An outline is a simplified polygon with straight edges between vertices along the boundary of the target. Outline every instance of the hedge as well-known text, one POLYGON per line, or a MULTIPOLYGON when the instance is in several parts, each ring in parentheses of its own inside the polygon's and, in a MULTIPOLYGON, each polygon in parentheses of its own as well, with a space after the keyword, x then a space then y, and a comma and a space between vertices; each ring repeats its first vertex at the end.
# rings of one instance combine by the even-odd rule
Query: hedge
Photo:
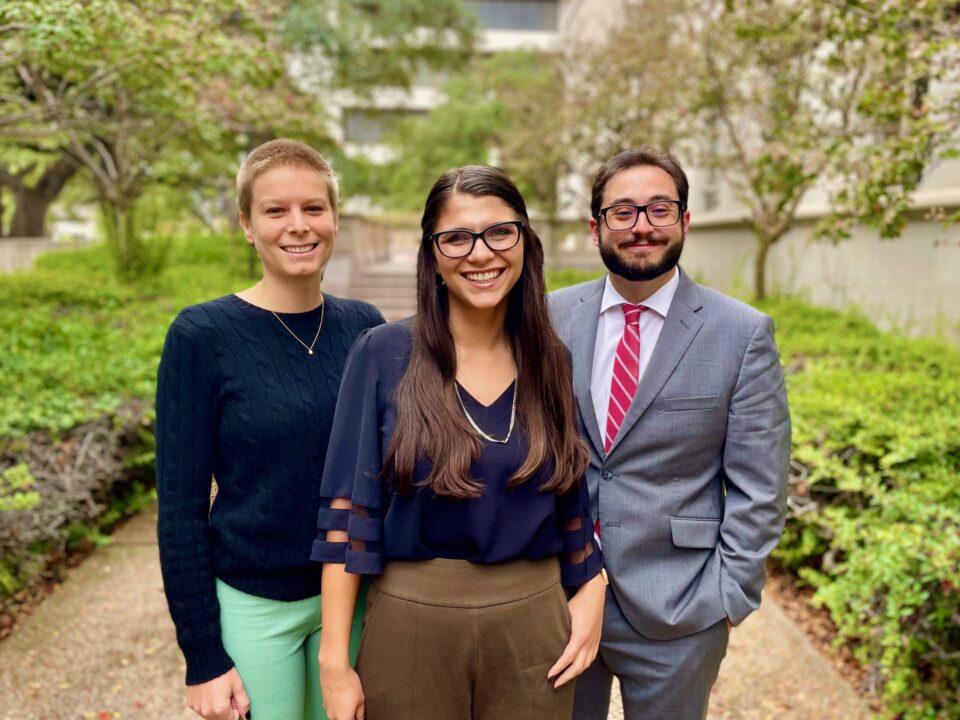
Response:
POLYGON ((908 339, 879 331, 857 313, 838 313, 782 299, 762 305, 777 321, 781 357, 788 369, 788 386, 793 422, 794 471, 791 484, 791 514, 776 559, 818 589, 813 600, 828 608, 842 640, 850 643, 861 664, 871 670, 875 685, 886 702, 891 716, 907 718, 960 717, 960 407, 960 352, 950 345, 930 339, 908 339))
POLYGON ((151 502, 154 496, 152 424, 156 369, 167 327, 181 307, 232 291, 252 282, 238 270, 244 259, 231 264, 229 242, 221 238, 199 238, 173 243, 168 270, 155 277, 125 285, 112 276, 112 259, 105 248, 41 257, 34 271, 0 277, 0 334, 5 340, 0 358, 0 611, 24 587, 58 574, 65 553, 74 547, 104 542, 103 530, 151 502))

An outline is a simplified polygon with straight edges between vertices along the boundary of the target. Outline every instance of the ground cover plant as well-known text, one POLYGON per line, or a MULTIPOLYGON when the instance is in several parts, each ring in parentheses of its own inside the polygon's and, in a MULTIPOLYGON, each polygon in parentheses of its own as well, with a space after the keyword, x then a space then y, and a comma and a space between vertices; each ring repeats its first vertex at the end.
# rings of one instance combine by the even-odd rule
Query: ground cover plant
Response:
MULTIPOLYGON (((880 331, 857 312, 842 313, 789 299, 773 299, 758 305, 775 319, 782 362, 785 368, 793 425, 789 517, 773 561, 816 589, 813 601, 828 609, 838 631, 838 642, 847 642, 870 677, 871 690, 884 699, 888 716, 908 719, 960 717, 960 352, 952 346, 931 339, 910 339, 880 331)), ((589 278, 585 273, 562 271, 551 278, 552 289, 589 278)))
POLYGON ((173 242, 164 272, 131 283, 116 280, 109 252, 103 247, 42 257, 34 271, 0 277, 0 336, 4 339, 0 362, 0 601, 16 595, 37 581, 55 577, 66 550, 104 541, 102 531, 126 515, 150 503, 153 496, 152 427, 156 369, 167 327, 181 307, 235 290, 250 282, 239 269, 245 261, 231 262, 228 239, 202 236, 173 242))
POLYGON ((885 699, 891 715, 906 718, 960 717, 960 391, 960 351, 936 340, 903 338, 876 330, 866 319, 781 300, 762 305, 777 321, 781 358, 787 368, 793 427, 793 461, 790 520, 775 559, 817 589, 814 600, 828 609, 842 639, 851 643, 857 659, 871 672, 873 689, 885 699))

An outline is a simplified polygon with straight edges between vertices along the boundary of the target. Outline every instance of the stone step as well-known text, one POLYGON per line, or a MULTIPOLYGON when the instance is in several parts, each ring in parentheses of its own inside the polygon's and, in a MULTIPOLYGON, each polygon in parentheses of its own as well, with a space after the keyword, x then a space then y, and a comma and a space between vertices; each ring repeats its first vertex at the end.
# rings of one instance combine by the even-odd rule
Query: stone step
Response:
POLYGON ((416 272, 390 272, 383 270, 378 271, 374 270, 365 270, 359 269, 354 271, 349 280, 353 283, 370 283, 388 285, 400 285, 412 287, 416 287, 417 283, 417 276, 416 272))
POLYGON ((381 311, 385 318, 390 321, 404 318, 414 314, 416 310, 416 301, 413 293, 400 296, 394 296, 372 293, 358 293, 352 291, 344 295, 347 297, 360 300, 369 303, 381 311))
POLYGON ((393 296, 408 295, 412 297, 416 296, 416 288, 415 284, 390 283, 382 283, 365 277, 362 281, 353 280, 349 285, 350 291, 359 293, 392 295, 393 296))
POLYGON ((387 320, 396 320, 412 315, 416 309, 416 272, 414 263, 393 263, 370 264, 360 267, 354 266, 347 292, 347 296, 371 303, 383 313, 387 320))

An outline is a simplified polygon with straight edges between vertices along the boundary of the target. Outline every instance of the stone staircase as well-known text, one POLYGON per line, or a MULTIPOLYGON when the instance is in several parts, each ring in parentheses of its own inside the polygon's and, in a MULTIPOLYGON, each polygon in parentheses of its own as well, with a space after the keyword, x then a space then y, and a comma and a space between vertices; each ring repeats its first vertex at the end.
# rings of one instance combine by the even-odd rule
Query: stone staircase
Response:
POLYGON ((356 262, 352 270, 349 284, 344 294, 348 297, 368 302, 377 307, 388 321, 405 318, 416 312, 416 279, 415 262, 400 261, 395 261, 365 265, 356 262))

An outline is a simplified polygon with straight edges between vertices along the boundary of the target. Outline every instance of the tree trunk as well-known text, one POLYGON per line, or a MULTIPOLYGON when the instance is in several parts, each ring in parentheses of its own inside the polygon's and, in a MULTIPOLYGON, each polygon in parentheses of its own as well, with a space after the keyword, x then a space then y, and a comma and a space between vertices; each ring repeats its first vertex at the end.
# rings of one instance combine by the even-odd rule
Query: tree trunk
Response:
POLYGON ((22 175, 15 176, 18 182, 8 185, 15 201, 15 210, 9 229, 10 237, 46 237, 46 217, 50 206, 57 198, 66 184, 77 172, 77 167, 69 158, 61 157, 46 168, 34 187, 27 187, 22 175))
POLYGON ((135 239, 132 226, 133 216, 132 207, 124 203, 103 199, 101 205, 107 236, 115 251, 118 271, 121 276, 131 276, 135 270, 135 239))
POLYGON ((46 237, 46 214, 52 201, 29 191, 23 192, 14 192, 15 202, 15 210, 10 226, 10 236, 15 237, 46 237))
POLYGON ((766 297, 766 263, 769 250, 774 241, 765 235, 758 233, 757 238, 756 255, 754 265, 754 286, 755 298, 763 301, 766 297))

